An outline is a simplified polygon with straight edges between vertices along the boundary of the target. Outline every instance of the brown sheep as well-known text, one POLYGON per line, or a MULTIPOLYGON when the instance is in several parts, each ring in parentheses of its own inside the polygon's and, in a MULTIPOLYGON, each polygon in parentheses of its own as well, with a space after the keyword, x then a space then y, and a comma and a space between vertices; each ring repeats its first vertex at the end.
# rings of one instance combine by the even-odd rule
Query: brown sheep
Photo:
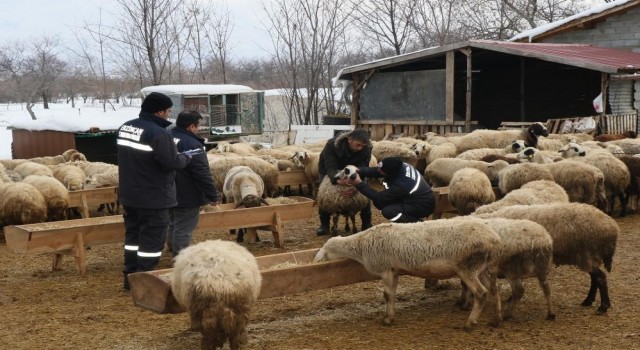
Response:
POLYGON ((634 139, 638 136, 636 132, 631 130, 628 130, 621 134, 604 134, 594 137, 594 141, 604 142, 608 141, 624 139, 627 138, 634 139))

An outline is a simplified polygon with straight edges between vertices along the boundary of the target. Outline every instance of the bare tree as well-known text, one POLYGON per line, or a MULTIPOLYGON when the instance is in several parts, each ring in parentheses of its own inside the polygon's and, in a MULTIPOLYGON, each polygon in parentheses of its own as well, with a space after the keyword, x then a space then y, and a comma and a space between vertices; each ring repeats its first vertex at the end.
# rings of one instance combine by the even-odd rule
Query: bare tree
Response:
POLYGON ((94 48, 97 53, 97 57, 91 52, 87 41, 77 35, 76 38, 81 47, 79 54, 87 63, 93 76, 97 80, 99 76, 101 80, 101 98, 104 112, 106 112, 106 105, 108 102, 108 97, 106 80, 107 80, 106 56, 108 55, 107 48, 110 39, 113 35, 114 30, 103 25, 102 9, 100 9, 99 22, 94 25, 85 24, 85 28, 93 42, 98 46, 94 48))
POLYGON ((414 34, 412 25, 418 0, 367 0, 363 1, 355 1, 354 5, 357 16, 355 16, 356 22, 363 32, 363 34, 378 44, 381 52, 387 47, 392 48, 396 55, 404 53, 414 34))
POLYGON ((229 40, 233 30, 233 25, 231 15, 227 9, 225 4, 216 15, 209 18, 211 30, 208 34, 207 38, 210 46, 220 64, 223 85, 227 83, 227 72, 226 67, 228 63, 228 58, 230 47, 229 40))
POLYGON ((58 57, 59 42, 57 38, 53 37, 43 36, 42 38, 35 40, 32 44, 33 53, 27 62, 38 91, 37 92, 42 98, 44 109, 49 109, 48 103, 51 96, 51 91, 57 78, 63 73, 66 63, 58 57))
POLYGON ((412 25, 419 39, 420 48, 439 46, 459 41, 465 39, 465 35, 460 23, 464 19, 460 17, 461 0, 425 0, 417 3, 412 25))

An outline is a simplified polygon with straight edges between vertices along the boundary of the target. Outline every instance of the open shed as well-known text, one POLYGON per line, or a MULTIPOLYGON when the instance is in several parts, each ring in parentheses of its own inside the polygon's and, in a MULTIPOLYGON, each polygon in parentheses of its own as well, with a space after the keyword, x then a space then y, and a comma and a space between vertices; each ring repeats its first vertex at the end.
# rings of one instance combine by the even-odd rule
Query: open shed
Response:
MULTIPOLYGON (((593 100, 603 92, 603 105, 607 106, 609 81, 618 80, 640 79, 640 53, 582 44, 557 44, 523 43, 480 40, 471 40, 439 47, 435 47, 345 68, 337 72, 336 81, 346 81, 351 90, 351 124, 369 130, 374 139, 380 139, 390 134, 420 135, 432 130, 439 133, 467 132, 475 128, 496 128, 504 121, 528 122, 545 121, 549 119, 595 115, 593 100)), ((601 114, 611 113, 609 108, 601 114)))

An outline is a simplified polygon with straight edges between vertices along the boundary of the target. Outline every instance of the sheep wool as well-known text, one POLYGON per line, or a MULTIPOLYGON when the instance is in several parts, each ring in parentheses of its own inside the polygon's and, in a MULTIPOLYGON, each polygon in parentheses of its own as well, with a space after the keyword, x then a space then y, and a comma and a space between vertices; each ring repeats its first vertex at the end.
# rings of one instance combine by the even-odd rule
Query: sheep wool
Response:
MULTIPOLYGON (((358 191, 352 198, 340 195, 348 187, 332 184, 328 176, 324 176, 318 190, 317 199, 318 208, 321 210, 331 214, 332 218, 332 224, 331 231, 332 235, 336 235, 338 231, 338 223, 340 215, 346 218, 345 230, 348 234, 358 232, 355 222, 355 216, 368 204, 368 199, 358 191)), ((340 172, 335 176, 340 176, 340 172)))
POLYGON ((512 191, 520 188, 525 184, 532 181, 541 180, 545 180, 554 181, 554 178, 551 172, 540 164, 536 163, 523 163, 519 164, 514 164, 502 170, 498 175, 498 186, 501 193, 505 195, 512 191))
POLYGON ((568 203, 569 199, 565 190, 560 186, 554 182, 549 180, 537 180, 524 184, 521 188, 510 192, 501 199, 495 202, 481 206, 474 211, 473 214, 484 214, 494 212, 502 208, 515 205, 528 205, 554 203, 568 203))
POLYGON ((191 328, 200 331, 202 335, 201 349, 222 348, 228 339, 231 349, 237 349, 248 340, 246 328, 249 320, 249 314, 260 293, 262 278, 255 257, 245 248, 233 242, 218 240, 209 240, 185 248, 176 256, 174 268, 171 278, 171 287, 177 302, 189 312, 191 321, 191 328))
MULTIPOLYGON (((328 240, 316 255, 315 262, 346 258, 355 260, 362 264, 368 272, 382 278, 387 306, 384 323, 391 324, 394 319, 394 306, 396 289, 400 272, 415 276, 441 279, 455 277, 460 277, 474 295, 473 308, 464 327, 471 328, 476 324, 484 306, 488 293, 487 288, 479 281, 479 275, 487 269, 496 271, 500 252, 501 241, 498 235, 486 225, 481 222, 467 218, 451 218, 453 219, 428 221, 406 224, 387 223, 378 225, 359 233, 346 237, 333 237, 328 240)), ((495 313, 496 319, 500 315, 498 302, 495 313)), ((492 292, 496 291, 495 284, 489 288, 492 292)))
POLYGON ((495 201, 496 197, 488 177, 482 171, 472 168, 465 168, 455 172, 449 186, 448 200, 456 209, 459 215, 467 215, 471 213, 479 207, 495 201))

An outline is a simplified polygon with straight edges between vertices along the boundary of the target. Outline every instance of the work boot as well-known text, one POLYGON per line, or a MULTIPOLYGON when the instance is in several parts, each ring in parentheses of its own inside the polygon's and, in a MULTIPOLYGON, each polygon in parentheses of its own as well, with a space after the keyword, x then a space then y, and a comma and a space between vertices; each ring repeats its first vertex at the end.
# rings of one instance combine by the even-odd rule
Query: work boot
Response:
POLYGON ((127 291, 131 290, 130 289, 129 280, 128 282, 128 277, 126 274, 124 277, 123 289, 127 291))
POLYGON ((362 228, 361 232, 362 231, 366 230, 372 227, 371 221, 367 221, 369 222, 363 222, 362 224, 362 228))
POLYGON ((319 210, 319 217, 321 226, 316 230, 316 235, 325 235, 329 233, 329 227, 331 216, 331 214, 319 210))

